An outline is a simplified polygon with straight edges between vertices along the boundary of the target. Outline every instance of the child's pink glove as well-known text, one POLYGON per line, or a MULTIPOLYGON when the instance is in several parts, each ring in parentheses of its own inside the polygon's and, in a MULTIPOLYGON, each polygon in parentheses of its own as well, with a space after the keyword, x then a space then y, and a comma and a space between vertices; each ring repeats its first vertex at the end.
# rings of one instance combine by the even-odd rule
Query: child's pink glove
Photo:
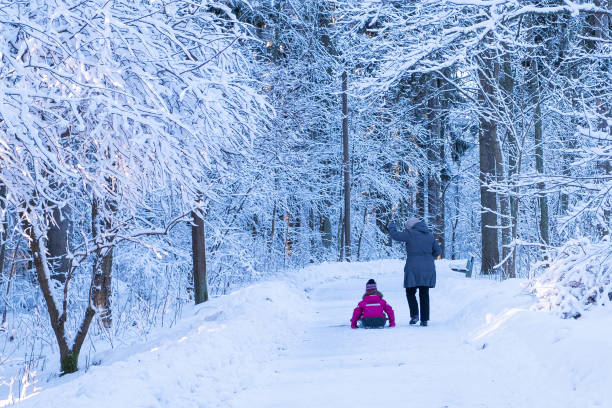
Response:
POLYGON ((391 324, 390 323, 390 327, 395 327, 395 323, 391 324))
POLYGON ((352 329, 356 329, 358 328, 356 324, 357 323, 351 323, 351 327, 352 329))

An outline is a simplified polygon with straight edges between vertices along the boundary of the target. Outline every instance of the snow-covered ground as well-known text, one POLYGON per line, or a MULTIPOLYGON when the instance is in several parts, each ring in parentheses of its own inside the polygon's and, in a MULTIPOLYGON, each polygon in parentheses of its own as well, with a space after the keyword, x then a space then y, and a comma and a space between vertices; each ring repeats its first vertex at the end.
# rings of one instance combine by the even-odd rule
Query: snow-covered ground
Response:
POLYGON ((612 313, 604 308, 587 313, 579 320, 561 320, 552 313, 530 310, 536 300, 523 292, 521 280, 500 282, 467 278, 449 270, 446 260, 438 262, 438 285, 431 293, 432 315, 429 327, 408 326, 409 314, 402 284, 403 261, 385 260, 364 263, 316 265, 269 282, 254 285, 193 308, 175 328, 162 330, 142 344, 97 355, 100 363, 87 371, 32 385, 29 398, 19 403, 19 407, 222 407, 237 408, 358 407, 362 406, 438 408, 519 407, 612 407, 612 313), (381 330, 351 330, 348 321, 369 277, 377 280, 379 289, 395 310, 398 327, 381 330))

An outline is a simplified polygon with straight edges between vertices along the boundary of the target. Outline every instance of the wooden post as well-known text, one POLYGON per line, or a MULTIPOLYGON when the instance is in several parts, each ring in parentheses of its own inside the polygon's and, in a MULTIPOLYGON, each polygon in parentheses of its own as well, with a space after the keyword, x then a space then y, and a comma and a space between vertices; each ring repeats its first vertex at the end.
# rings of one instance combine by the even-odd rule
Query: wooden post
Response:
POLYGON ((192 213, 193 220, 192 231, 192 245, 193 267, 193 273, 195 300, 195 304, 199 304, 208 301, 208 293, 206 271, 206 261, 205 238, 204 220, 195 210, 192 213))
POLYGON ((345 70, 342 75, 342 108, 343 118, 342 123, 343 145, 343 163, 344 185, 344 237, 345 259, 350 262, 351 254, 351 240, 350 235, 351 231, 350 224, 350 172, 348 128, 348 112, 347 89, 347 74, 345 70))

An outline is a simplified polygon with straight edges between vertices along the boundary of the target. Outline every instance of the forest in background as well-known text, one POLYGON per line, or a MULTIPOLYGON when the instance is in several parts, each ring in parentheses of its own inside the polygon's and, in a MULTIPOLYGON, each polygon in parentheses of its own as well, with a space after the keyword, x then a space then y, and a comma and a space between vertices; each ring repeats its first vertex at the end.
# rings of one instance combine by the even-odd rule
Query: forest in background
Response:
POLYGON ((0 0, 0 294, 2 359, 24 349, 30 369, 41 365, 59 348, 62 372, 74 371, 87 337, 115 344, 178 320, 184 303, 205 300, 279 271, 325 261, 365 260, 402 255, 403 247, 390 244, 386 223, 417 215, 429 224, 448 259, 474 258, 481 275, 499 278, 536 276, 571 253, 594 262, 609 262, 612 195, 612 2, 469 0, 254 1, 0 0))

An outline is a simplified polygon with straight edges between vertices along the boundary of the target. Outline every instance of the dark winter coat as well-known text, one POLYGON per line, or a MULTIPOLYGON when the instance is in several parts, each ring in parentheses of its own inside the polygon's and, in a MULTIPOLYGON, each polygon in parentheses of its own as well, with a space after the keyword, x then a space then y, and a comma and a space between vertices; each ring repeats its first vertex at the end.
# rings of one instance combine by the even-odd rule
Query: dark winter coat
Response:
POLYGON ((434 261, 441 253, 441 249, 431 233, 425 223, 421 221, 416 224, 410 229, 399 232, 394 225, 390 224, 388 228, 390 236, 395 240, 401 241, 406 243, 406 251, 407 255, 404 270, 404 287, 407 288, 423 286, 434 288, 436 283, 436 273, 434 261))

